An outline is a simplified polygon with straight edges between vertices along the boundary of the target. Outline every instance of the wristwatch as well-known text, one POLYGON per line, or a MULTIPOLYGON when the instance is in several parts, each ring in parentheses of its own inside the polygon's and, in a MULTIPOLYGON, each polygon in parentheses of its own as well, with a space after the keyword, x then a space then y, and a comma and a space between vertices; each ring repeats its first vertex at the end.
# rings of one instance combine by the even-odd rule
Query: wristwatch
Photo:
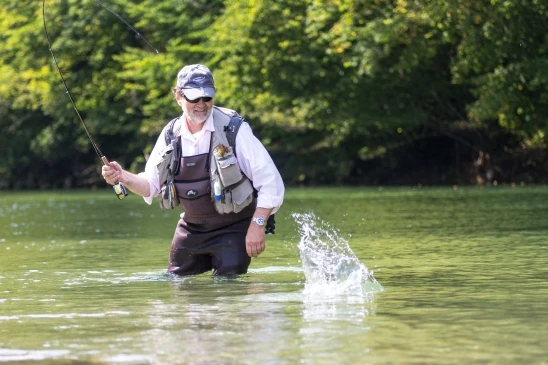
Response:
POLYGON ((252 221, 256 223, 256 224, 260 226, 264 226, 265 224, 265 219, 261 217, 253 217, 252 221))

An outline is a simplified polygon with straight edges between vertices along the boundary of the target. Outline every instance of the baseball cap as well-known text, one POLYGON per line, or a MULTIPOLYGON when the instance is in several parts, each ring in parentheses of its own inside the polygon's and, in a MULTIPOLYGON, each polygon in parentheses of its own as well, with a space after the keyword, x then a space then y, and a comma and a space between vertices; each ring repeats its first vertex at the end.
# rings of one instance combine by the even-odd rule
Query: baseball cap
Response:
POLYGON ((177 76, 177 87, 181 88, 186 97, 191 100, 203 97, 215 97, 215 89, 213 76, 210 70, 206 66, 199 64, 192 64, 184 67, 180 70, 177 76))

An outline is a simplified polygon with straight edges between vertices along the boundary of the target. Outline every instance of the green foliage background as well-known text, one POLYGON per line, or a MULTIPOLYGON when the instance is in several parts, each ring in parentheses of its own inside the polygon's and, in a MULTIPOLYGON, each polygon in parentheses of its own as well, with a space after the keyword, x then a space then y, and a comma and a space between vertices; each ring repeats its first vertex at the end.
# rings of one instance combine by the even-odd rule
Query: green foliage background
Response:
MULTIPOLYGON (((238 110, 248 120, 274 158, 287 184, 364 184, 546 182, 546 135, 548 127, 548 4, 541 0, 422 0, 262 0, 104 0, 105 5, 139 30, 150 46, 96 0, 48 0, 44 11, 53 48, 76 105, 105 156, 137 172, 141 168, 161 128, 180 112, 170 93, 178 70, 188 63, 204 63, 213 70, 218 90, 217 104, 238 110)), ((0 189, 77 187, 101 184, 98 160, 66 94, 50 54, 44 32, 41 0, 2 0, 0 8, 0 189)))

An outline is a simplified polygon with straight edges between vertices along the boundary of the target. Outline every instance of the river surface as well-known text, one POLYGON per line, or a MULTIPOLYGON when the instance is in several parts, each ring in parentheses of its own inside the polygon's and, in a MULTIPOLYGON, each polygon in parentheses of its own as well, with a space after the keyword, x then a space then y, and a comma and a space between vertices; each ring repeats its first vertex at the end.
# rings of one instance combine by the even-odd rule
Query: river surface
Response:
POLYGON ((0 363, 27 364, 462 364, 548 364, 548 187, 498 187, 482 188, 364 188, 288 189, 283 209, 276 215, 276 234, 267 236, 267 251, 252 261, 248 274, 235 278, 220 278, 207 274, 182 279, 165 275, 169 246, 179 211, 161 211, 156 201, 150 207, 134 194, 119 202, 111 191, 0 193, 0 363))

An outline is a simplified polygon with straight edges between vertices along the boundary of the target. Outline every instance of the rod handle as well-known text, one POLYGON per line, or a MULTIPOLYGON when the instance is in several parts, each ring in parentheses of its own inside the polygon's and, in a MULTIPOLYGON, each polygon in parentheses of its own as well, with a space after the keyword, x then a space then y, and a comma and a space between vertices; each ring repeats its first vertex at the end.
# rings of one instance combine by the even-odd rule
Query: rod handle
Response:
MULTIPOLYGON (((118 182, 117 184, 113 185, 113 189, 117 198, 121 200, 121 199, 125 198, 128 194, 126 189, 122 183, 118 182)), ((102 155, 101 160, 104 165, 106 165, 109 163, 108 159, 104 156, 103 157, 102 155)))

